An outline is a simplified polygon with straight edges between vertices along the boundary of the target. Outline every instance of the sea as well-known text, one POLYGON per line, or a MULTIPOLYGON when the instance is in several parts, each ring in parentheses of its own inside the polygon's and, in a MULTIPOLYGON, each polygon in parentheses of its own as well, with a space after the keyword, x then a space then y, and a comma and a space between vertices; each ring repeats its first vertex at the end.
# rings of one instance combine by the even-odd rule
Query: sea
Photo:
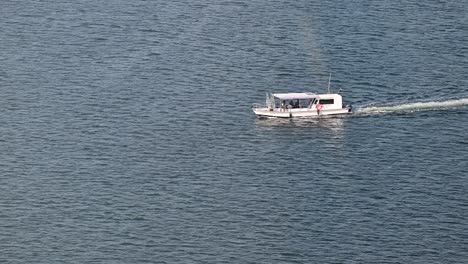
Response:
POLYGON ((0 2, 0 263, 389 263, 468 263, 468 5, 466 0, 441 1, 269 0, 107 0, 4 0, 0 2), (257 119, 251 109, 253 103, 265 103, 265 93, 309 92, 326 93, 331 74, 330 91, 341 91, 345 104, 352 104, 354 114, 335 118, 285 119, 257 119))

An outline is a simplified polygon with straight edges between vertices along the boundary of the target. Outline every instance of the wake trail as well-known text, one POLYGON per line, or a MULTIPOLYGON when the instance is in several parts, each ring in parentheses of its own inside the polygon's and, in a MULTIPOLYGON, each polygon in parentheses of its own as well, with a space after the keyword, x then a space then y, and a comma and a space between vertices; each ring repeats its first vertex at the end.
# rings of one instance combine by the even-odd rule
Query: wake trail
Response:
POLYGON ((357 114, 389 113, 408 112, 425 111, 444 110, 457 108, 465 106, 468 106, 468 98, 464 98, 460 99, 455 99, 439 101, 420 102, 410 103, 406 103, 393 105, 381 106, 368 106, 358 107, 355 112, 357 114))

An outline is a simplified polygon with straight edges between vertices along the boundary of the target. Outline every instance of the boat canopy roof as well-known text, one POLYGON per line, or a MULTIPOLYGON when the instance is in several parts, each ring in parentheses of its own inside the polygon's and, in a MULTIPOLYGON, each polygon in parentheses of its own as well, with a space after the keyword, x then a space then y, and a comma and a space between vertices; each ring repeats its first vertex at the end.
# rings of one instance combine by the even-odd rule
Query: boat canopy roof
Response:
POLYGON ((283 100, 302 99, 310 99, 319 97, 315 94, 311 93, 277 93, 272 95, 275 96, 273 97, 283 100))

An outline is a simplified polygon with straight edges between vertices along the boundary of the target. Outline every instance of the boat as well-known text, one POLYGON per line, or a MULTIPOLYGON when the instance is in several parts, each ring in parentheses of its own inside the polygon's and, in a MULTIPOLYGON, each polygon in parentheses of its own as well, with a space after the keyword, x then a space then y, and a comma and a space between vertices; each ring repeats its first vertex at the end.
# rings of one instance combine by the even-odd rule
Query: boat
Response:
POLYGON ((341 115, 350 114, 352 110, 352 106, 350 105, 343 106, 342 101, 342 97, 339 93, 335 94, 328 93, 326 94, 318 94, 307 92, 301 92, 297 93, 272 93, 274 94, 267 93, 265 105, 261 104, 253 104, 252 109, 255 114, 259 117, 295 118, 296 117, 316 117, 332 115, 341 115))

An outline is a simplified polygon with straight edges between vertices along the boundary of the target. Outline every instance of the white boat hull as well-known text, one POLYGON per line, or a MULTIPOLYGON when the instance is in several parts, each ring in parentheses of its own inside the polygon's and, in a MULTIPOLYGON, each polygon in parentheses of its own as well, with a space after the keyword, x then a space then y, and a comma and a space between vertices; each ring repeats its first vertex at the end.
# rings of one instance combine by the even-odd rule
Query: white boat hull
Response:
POLYGON ((253 109, 254 113, 259 117, 274 117, 283 118, 306 117, 316 117, 332 115, 342 115, 351 113, 350 109, 346 108, 340 109, 329 109, 331 110, 324 109, 319 111, 314 109, 307 108, 299 109, 288 109, 284 111, 281 109, 275 109, 272 111, 267 108, 257 108, 253 109))

